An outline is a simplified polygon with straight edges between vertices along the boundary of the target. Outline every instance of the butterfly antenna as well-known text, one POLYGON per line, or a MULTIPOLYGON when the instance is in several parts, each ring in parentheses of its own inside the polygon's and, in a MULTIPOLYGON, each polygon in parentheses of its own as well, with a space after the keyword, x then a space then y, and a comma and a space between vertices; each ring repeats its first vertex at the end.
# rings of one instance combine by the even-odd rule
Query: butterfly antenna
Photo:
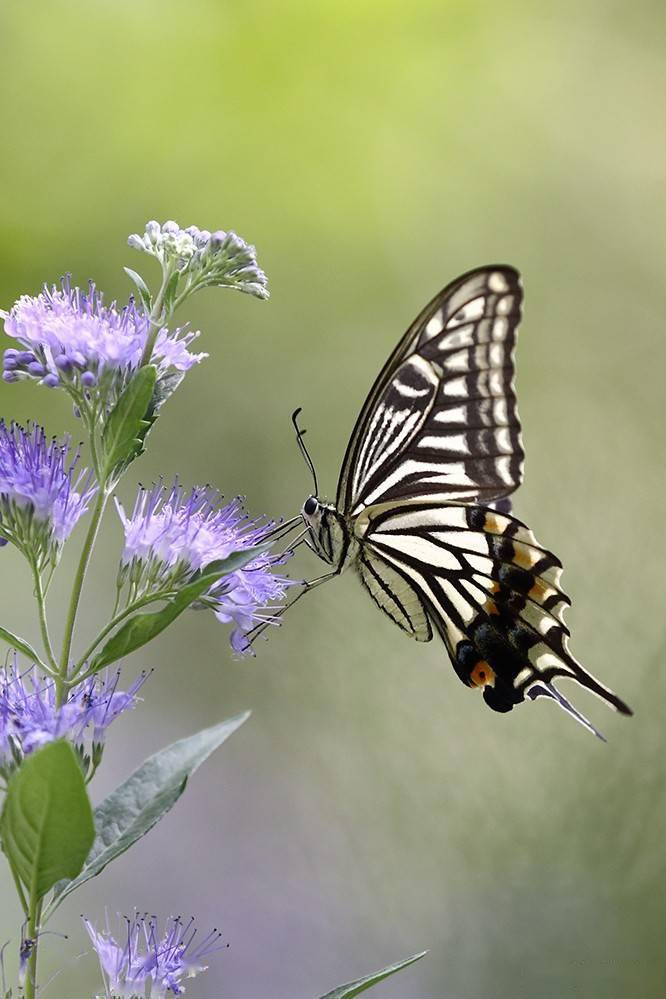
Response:
POLYGON ((298 417, 302 410, 302 407, 298 407, 293 413, 291 418, 296 434, 297 442, 302 455, 312 475, 314 486, 314 495, 319 496, 317 475, 313 461, 304 443, 303 438, 307 431, 299 427, 298 421, 298 417))

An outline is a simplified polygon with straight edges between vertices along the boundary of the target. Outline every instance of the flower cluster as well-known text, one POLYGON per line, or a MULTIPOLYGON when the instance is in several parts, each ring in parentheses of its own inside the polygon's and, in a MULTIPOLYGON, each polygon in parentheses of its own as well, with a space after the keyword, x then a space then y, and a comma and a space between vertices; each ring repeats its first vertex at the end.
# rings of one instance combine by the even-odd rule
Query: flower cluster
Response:
POLYGON ((11 541, 41 570, 50 562, 55 565, 61 546, 86 510, 95 491, 90 475, 83 470, 74 479, 74 472, 79 456, 78 451, 72 455, 70 439, 48 441, 44 430, 36 424, 27 430, 13 423, 8 426, 0 419, 0 536, 3 542, 11 541))
MULTIPOLYGON (((188 584, 197 573, 211 563, 228 557, 233 553, 254 548, 265 543, 277 525, 248 519, 239 497, 222 506, 222 495, 208 487, 195 487, 188 493, 176 482, 170 490, 159 482, 151 491, 140 490, 132 514, 128 516, 121 505, 117 504, 125 535, 119 580, 120 587, 128 582, 131 600, 151 590, 173 590, 188 584)), ((277 620, 270 605, 283 599, 291 581, 273 571, 274 567, 287 561, 290 553, 276 555, 260 550, 256 557, 244 567, 222 578, 202 599, 201 606, 212 608, 220 621, 236 625, 231 637, 232 646, 236 652, 247 651, 246 633, 255 625, 263 622, 272 623, 277 620)))
POLYGON ((12 768, 24 757, 47 743, 64 738, 74 745, 86 767, 92 762, 93 768, 98 765, 108 726, 122 713, 136 705, 138 692, 146 677, 143 673, 126 692, 118 689, 119 673, 110 678, 91 678, 72 690, 67 700, 61 706, 57 704, 55 684, 51 678, 41 676, 34 666, 21 673, 14 658, 13 664, 0 668, 0 773, 7 777, 12 768), (90 754, 85 750, 88 742, 91 747, 90 754))
MULTIPOLYGON (((139 366, 150 332, 149 317, 132 302, 119 309, 115 302, 108 306, 104 304, 102 295, 91 282, 86 293, 71 285, 68 277, 59 286, 45 287, 38 296, 21 296, 9 312, 0 312, 5 322, 5 332, 17 341, 23 349, 7 349, 4 354, 4 380, 10 382, 29 376, 49 387, 64 386, 76 399, 85 398, 92 388, 99 386, 103 395, 105 389, 121 387, 128 375, 139 366)), ((152 360, 161 376, 170 371, 184 372, 208 355, 191 353, 188 348, 198 334, 177 329, 173 332, 161 328, 156 340, 152 360)))
POLYGON ((152 255, 159 261, 165 271, 172 268, 185 279, 185 293, 206 286, 220 286, 232 288, 265 299, 269 297, 266 274, 258 266, 255 247, 248 244, 234 232, 200 230, 196 225, 183 229, 174 221, 167 221, 161 225, 154 220, 146 224, 144 235, 131 234, 128 239, 129 246, 152 255))
POLYGON ((186 978, 192 978, 206 969, 204 962, 210 954, 226 948, 221 942, 221 934, 215 929, 197 943, 193 917, 186 924, 178 917, 169 920, 163 934, 160 936, 157 917, 136 914, 132 920, 126 917, 122 943, 118 943, 107 926, 106 931, 99 931, 85 918, 84 923, 98 958, 108 992, 119 999, 163 999, 167 994, 182 995, 185 991, 182 981, 186 978))
MULTIPOLYGON (((249 518, 239 498, 227 503, 209 486, 185 491, 178 483, 141 490, 130 515, 116 504, 126 537, 117 580, 116 602, 105 625, 80 657, 73 651, 85 579, 107 500, 131 462, 138 457, 162 406, 189 369, 206 357, 191 350, 198 333, 174 327, 173 316, 189 295, 201 288, 219 285, 267 299, 267 277, 258 265, 255 249, 233 232, 181 229, 176 222, 148 222, 144 235, 130 235, 128 244, 157 259, 162 272, 156 295, 136 271, 124 268, 138 294, 125 305, 107 304, 92 281, 86 291, 72 285, 69 276, 33 295, 22 295, 0 318, 13 345, 3 353, 2 379, 9 384, 26 379, 67 393, 89 439, 91 472, 82 469, 70 438, 48 440, 41 426, 0 422, 0 547, 12 542, 29 560, 45 658, 4 628, 0 630, 27 659, 27 668, 19 668, 17 653, 0 664, 0 788, 10 804, 24 794, 19 771, 26 761, 39 774, 42 747, 62 739, 74 748, 84 782, 90 782, 102 760, 108 727, 123 713, 136 707, 146 674, 121 691, 120 673, 100 675, 101 669, 144 645, 187 607, 212 610, 220 621, 232 625, 231 648, 244 653, 267 624, 277 623, 290 582, 278 569, 293 553, 269 551, 301 521, 296 517, 285 524, 249 518), (63 545, 90 506, 90 525, 73 579, 63 633, 62 671, 55 660, 45 601, 63 545), (136 614, 155 601, 166 604, 160 611, 136 614)), ((193 920, 170 919, 162 930, 154 916, 134 914, 117 934, 83 920, 100 963, 107 999, 158 999, 185 993, 185 980, 203 972, 208 955, 223 948, 217 929, 199 939, 193 920)), ((46 921, 61 897, 51 880, 29 878, 20 867, 25 844, 3 823, 0 846, 15 873, 17 893, 27 916, 19 948, 18 993, 43 994, 37 978, 37 954, 46 921)), ((165 781, 143 781, 139 804, 157 820, 164 812, 165 781)), ((71 802, 55 794, 53 827, 72 813, 71 802)), ((0 999, 11 999, 13 988, 7 989, 0 946, 0 999)), ((65 867, 74 880, 88 850, 84 849, 75 869, 77 848, 65 867)), ((125 850, 145 828, 137 826, 118 841, 125 850)), ((93 827, 81 829, 81 846, 93 839, 93 827)), ((58 851, 57 842, 46 833, 45 846, 58 851)), ((110 825, 117 840, 116 813, 110 825)), ((172 747, 159 758, 171 758, 172 747)))

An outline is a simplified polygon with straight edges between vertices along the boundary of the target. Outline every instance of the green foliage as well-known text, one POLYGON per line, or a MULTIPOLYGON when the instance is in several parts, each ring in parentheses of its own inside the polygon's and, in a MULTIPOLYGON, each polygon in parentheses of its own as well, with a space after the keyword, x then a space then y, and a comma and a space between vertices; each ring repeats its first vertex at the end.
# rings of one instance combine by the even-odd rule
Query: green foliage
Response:
POLYGON ((146 419, 152 427, 163 405, 167 400, 176 390, 183 380, 185 373, 176 369, 173 369, 161 375, 156 383, 154 392, 150 402, 148 410, 146 414, 146 419))
POLYGON ((147 833, 171 808, 182 794, 190 776, 215 750, 247 720, 249 712, 244 713, 175 743, 150 757, 97 807, 94 814, 96 837, 84 867, 75 879, 58 886, 51 912, 66 897, 82 884, 99 874, 105 867, 147 833))
POLYGON ((176 269, 169 279, 166 286, 164 294, 163 305, 164 313, 167 315, 174 309, 178 292, 180 276, 179 272, 176 269))
POLYGON ((145 310, 149 313, 152 306, 152 297, 149 289, 141 275, 130 267, 124 267, 125 272, 136 287, 145 310))
POLYGON ((94 840, 93 817, 80 765, 72 747, 66 741, 57 741, 47 745, 26 758, 10 780, 0 823, 0 839, 11 866, 34 900, 40 900, 60 879, 77 877, 94 840))
POLYGON ((108 418, 102 434, 103 458, 103 476, 105 480, 112 476, 116 476, 130 464, 142 451, 146 434, 151 424, 146 418, 155 388, 157 373, 155 366, 150 365, 140 368, 133 376, 118 399, 108 418))
POLYGON ((399 971, 421 959, 428 951, 423 951, 411 957, 368 976, 341 986, 326 994, 322 999, 351 999, 399 971))
POLYGON ((97 671, 133 652, 156 637, 193 603, 199 599, 216 583, 226 575, 246 565, 256 557, 259 549, 255 548, 231 554, 225 559, 212 562, 189 584, 180 590, 177 595, 167 601, 161 610, 148 613, 138 613, 125 622, 104 646, 101 651, 93 660, 91 668, 97 671))
POLYGON ((19 652, 26 656, 32 662, 39 664, 41 659, 38 654, 28 642, 4 628, 0 626, 0 639, 4 641, 19 652))

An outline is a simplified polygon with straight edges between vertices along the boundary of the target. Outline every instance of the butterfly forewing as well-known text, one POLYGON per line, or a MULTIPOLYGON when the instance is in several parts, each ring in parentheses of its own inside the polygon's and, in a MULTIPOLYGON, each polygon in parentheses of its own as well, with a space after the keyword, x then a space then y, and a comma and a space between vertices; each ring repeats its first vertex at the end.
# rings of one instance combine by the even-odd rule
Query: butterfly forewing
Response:
POLYGON ((511 267, 499 266, 474 270, 451 284, 430 303, 408 330, 381 373, 366 402, 347 449, 338 489, 337 508, 355 517, 367 505, 425 495, 440 501, 480 500, 486 503, 511 493, 521 482, 523 455, 513 382, 513 353, 522 297, 518 273, 511 267))

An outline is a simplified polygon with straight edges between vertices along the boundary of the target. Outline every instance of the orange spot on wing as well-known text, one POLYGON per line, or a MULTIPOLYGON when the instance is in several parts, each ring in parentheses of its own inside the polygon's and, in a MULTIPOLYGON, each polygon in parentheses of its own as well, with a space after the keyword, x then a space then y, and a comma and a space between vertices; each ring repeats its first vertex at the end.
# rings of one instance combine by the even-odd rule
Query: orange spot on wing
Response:
POLYGON ((494 684, 495 676, 495 672, 487 661, 481 660, 476 663, 470 675, 470 680, 475 686, 482 687, 488 684, 494 684))
POLYGON ((499 610, 495 602, 491 600, 487 600, 484 605, 484 609, 488 614, 493 615, 499 615, 499 610))
POLYGON ((530 569, 538 560, 540 555, 528 547, 518 544, 514 544, 514 552, 513 563, 524 569, 530 569))
POLYGON ((528 596, 538 602, 542 602, 546 592, 549 588, 541 579, 535 579, 534 583, 529 591, 528 596))

